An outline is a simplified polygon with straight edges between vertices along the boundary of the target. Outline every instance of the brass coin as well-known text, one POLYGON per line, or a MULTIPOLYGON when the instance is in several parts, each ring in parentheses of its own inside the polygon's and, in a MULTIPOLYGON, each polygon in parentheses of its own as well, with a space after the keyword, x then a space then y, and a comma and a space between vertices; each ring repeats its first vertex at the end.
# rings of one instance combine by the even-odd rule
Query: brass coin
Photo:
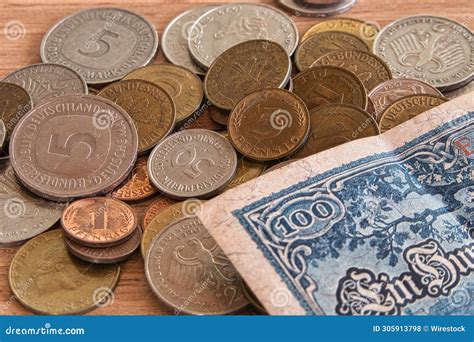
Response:
POLYGON ((288 81, 291 71, 291 61, 285 49, 277 43, 265 40, 253 40, 241 43, 229 49, 217 58, 211 66, 206 76, 204 84, 206 96, 216 107, 230 111, 246 96, 256 91, 269 88, 283 88, 288 81))
POLYGON ((174 103, 172 99, 164 89, 151 82, 133 79, 114 83, 100 91, 99 96, 112 101, 122 107, 132 118, 137 128, 139 140, 138 153, 143 154, 149 151, 164 138, 171 133, 175 125, 176 111, 174 103))
POLYGON ((368 46, 360 39, 352 34, 334 31, 327 31, 315 34, 304 41, 300 44, 295 54, 295 64, 300 71, 310 68, 313 63, 323 56, 331 52, 342 50, 354 50, 369 51, 368 46))
POLYGON ((367 51, 351 50, 345 50, 343 51, 335 51, 327 54, 317 60, 312 66, 330 65, 342 67, 352 72, 362 81, 368 92, 369 92, 382 83, 393 78, 390 69, 384 61, 377 56, 367 51))
POLYGON ((143 229, 146 229, 149 225, 162 210, 168 207, 177 203, 179 203, 177 201, 164 196, 161 196, 161 197, 152 202, 145 211, 143 219, 143 226, 142 224, 143 229))
POLYGON ((343 68, 332 66, 318 66, 306 70, 297 74, 294 78, 294 93, 300 97, 305 103, 309 110, 311 110, 319 106, 330 104, 349 104, 357 106, 363 109, 367 108, 367 93, 363 84, 359 78, 351 72, 343 68))
POLYGON ((306 145, 293 157, 298 158, 304 158, 354 140, 379 135, 378 125, 370 114, 356 106, 348 105, 333 104, 313 109, 310 113, 312 129, 306 145))
POLYGON ((338 31, 348 33, 356 36, 359 38, 372 50, 374 43, 379 31, 379 29, 377 25, 371 23, 356 19, 348 18, 337 18, 322 21, 318 23, 309 29, 303 36, 301 40, 303 42, 310 37, 320 32, 331 31, 338 31))
POLYGON ((280 89, 268 89, 252 93, 239 102, 230 115, 229 124, 229 137, 234 146, 243 156, 256 161, 269 161, 281 159, 294 154, 306 141, 310 127, 308 108, 299 97, 288 91, 280 89))
POLYGON ((157 190, 151 183, 148 175, 147 164, 148 157, 139 157, 132 172, 128 179, 120 186, 112 192, 111 196, 116 199, 124 201, 137 201, 145 199, 157 193, 157 190))
POLYGON ((0 82, 0 119, 4 122, 6 130, 5 142, 8 142, 15 126, 20 120, 32 107, 32 99, 28 92, 20 86, 12 83, 0 82))
POLYGON ((420 114, 447 102, 447 99, 436 95, 420 94, 422 95, 413 95, 402 98, 395 102, 387 108, 381 116, 380 123, 380 131, 383 133, 403 123, 412 119, 420 114))
POLYGON ((103 265, 99 266, 84 262, 70 255, 67 251, 62 230, 54 230, 42 234, 29 241, 17 251, 10 266, 9 273, 9 280, 10 286, 16 298, 26 307, 36 313, 48 315, 65 315, 85 313, 96 307, 110 296, 119 279, 120 267, 116 265, 103 265))
POLYGON ((147 80, 163 88, 172 98, 175 104, 176 110, 176 120, 177 124, 181 124, 191 116, 194 112, 200 108, 204 96, 204 92, 202 82, 200 78, 192 72, 185 68, 179 66, 167 64, 157 64, 140 68, 133 71, 124 77, 124 80, 136 79, 147 80))

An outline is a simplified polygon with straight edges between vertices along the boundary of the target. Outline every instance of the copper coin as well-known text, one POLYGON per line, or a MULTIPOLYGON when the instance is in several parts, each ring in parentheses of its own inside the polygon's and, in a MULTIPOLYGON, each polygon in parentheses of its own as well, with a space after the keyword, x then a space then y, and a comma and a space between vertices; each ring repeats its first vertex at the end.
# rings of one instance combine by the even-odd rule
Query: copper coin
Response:
POLYGON ((218 111, 218 109, 207 100, 206 100, 200 108, 189 118, 181 125, 180 130, 189 129, 204 129, 218 132, 225 130, 225 126, 220 125, 212 119, 212 115, 213 111, 218 111))
POLYGON ((229 113, 223 113, 222 110, 217 109, 219 108, 214 107, 214 110, 210 111, 210 113, 212 120, 213 120, 220 125, 226 127, 228 124, 229 117, 229 113))
POLYGON ((138 153, 142 154, 149 151, 164 138, 171 133, 175 125, 176 111, 174 103, 172 99, 164 89, 151 82, 136 79, 117 82, 110 85, 103 89, 98 95, 110 100, 122 107, 132 118, 137 128, 139 141, 138 153))
POLYGON ((147 280, 155 294, 164 302, 175 308, 177 312, 200 315, 221 315, 235 312, 249 304, 248 300, 244 295, 240 276, 221 249, 207 231, 198 218, 186 218, 171 224, 156 237, 151 246, 146 258, 145 265, 147 280), (188 299, 199 292, 198 300, 190 300, 188 299))
POLYGON ((157 193, 157 190, 151 183, 148 175, 147 164, 148 157, 140 157, 137 161, 133 170, 131 174, 125 182, 120 186, 112 192, 111 196, 116 199, 124 201, 137 201, 145 199, 157 193))
POLYGON ((389 67, 384 61, 374 54, 367 51, 351 50, 346 50, 342 51, 335 51, 327 54, 318 59, 312 66, 330 65, 342 67, 352 72, 362 81, 368 92, 372 90, 380 84, 388 80, 392 79, 392 74, 389 67))
POLYGON ((125 241, 132 235, 138 224, 136 215, 131 207, 123 202, 114 199, 102 197, 96 197, 79 200, 72 203, 67 207, 63 213, 61 220, 61 224, 67 237, 83 245, 91 247, 104 247, 113 246, 125 241))
POLYGON ((0 119, 5 123, 6 132, 5 141, 8 142, 15 127, 20 120, 32 107, 32 99, 28 92, 20 86, 12 83, 0 82, 0 119))
POLYGON ((211 66, 206 76, 204 84, 206 96, 216 107, 229 111, 232 110, 237 103, 246 96, 258 90, 269 88, 283 88, 288 81, 291 71, 291 61, 285 49, 277 43, 265 40, 253 40, 241 43, 229 49, 219 56, 211 66))
POLYGON ((385 110, 381 116, 380 123, 380 131, 383 133, 405 122, 410 120, 419 115, 448 101, 446 98, 434 95, 423 94, 421 95, 413 95, 402 98, 396 101, 385 110))
POLYGON ((298 69, 303 70, 310 68, 313 63, 323 56, 331 52, 342 50, 356 50, 369 51, 368 46, 360 39, 352 34, 335 31, 328 31, 324 32, 321 32, 314 35, 303 41, 299 46, 295 54, 295 62, 298 69))
POLYGON ((332 66, 318 66, 306 70, 297 74, 294 78, 294 93, 300 97, 305 103, 309 110, 311 110, 316 107, 328 104, 348 104, 355 105, 363 109, 367 108, 367 93, 363 84, 359 78, 351 72, 343 68, 332 66))
POLYGON ((163 88, 172 98, 176 108, 176 123, 181 124, 191 116, 201 105, 204 95, 203 85, 201 79, 194 73, 183 67, 167 64, 157 64, 140 68, 131 72, 123 78, 124 80, 139 79, 149 81, 163 88))
POLYGON ((143 228, 145 231, 149 225, 162 210, 168 207, 177 203, 178 202, 174 200, 164 196, 161 196, 161 197, 152 202, 146 210, 144 215, 143 222, 143 228))
POLYGON ((425 94, 443 96, 437 89, 426 83, 418 80, 408 79, 392 79, 384 82, 372 90, 369 94, 369 98, 373 101, 376 115, 376 120, 379 122, 383 113, 391 104, 400 99, 407 96, 425 94))
POLYGON ((304 158, 354 140, 379 135, 379 130, 377 124, 370 114, 356 106, 335 104, 336 105, 328 105, 313 109, 310 113, 312 129, 306 145, 293 157, 298 158, 304 158))
POLYGON ((270 161, 280 159, 293 154, 305 143, 310 128, 309 115, 308 109, 302 100, 291 92, 280 89, 268 89, 256 92, 246 97, 235 107, 230 116, 229 123, 229 137, 234 146, 243 156, 256 161, 270 161))
POLYGON ((66 247, 70 253, 82 260, 97 264, 111 264, 121 262, 127 259, 137 250, 140 245, 142 234, 141 228, 136 228, 129 239, 122 243, 111 247, 99 248, 89 247, 76 242, 68 238, 65 238, 66 247))
POLYGON ((4 123, 3 120, 0 120, 0 151, 3 151, 3 147, 6 139, 6 128, 4 123))
POLYGON ((375 105, 371 98, 369 97, 368 96, 367 111, 377 122, 376 116, 376 112, 375 105))
POLYGON ((58 98, 33 109, 25 115, 15 128, 11 138, 10 153, 13 168, 21 182, 31 191, 45 198, 63 202, 76 198, 105 194, 113 190, 128 176, 136 161, 138 142, 136 128, 131 118, 121 107, 110 101, 97 96, 76 94, 58 98))

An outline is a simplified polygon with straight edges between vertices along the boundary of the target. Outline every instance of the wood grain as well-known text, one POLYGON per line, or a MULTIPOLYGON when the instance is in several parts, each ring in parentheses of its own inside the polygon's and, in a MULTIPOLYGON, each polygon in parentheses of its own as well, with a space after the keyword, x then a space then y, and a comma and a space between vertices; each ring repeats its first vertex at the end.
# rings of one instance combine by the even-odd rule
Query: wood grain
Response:
MULTIPOLYGON (((81 9, 97 6, 108 6, 121 7, 144 14, 157 28, 160 34, 168 22, 184 11, 193 7, 216 3, 212 1, 202 1, 142 0, 134 1, 126 0, 106 1, 84 0, 2 0, 0 7, 0 47, 0 78, 14 70, 27 65, 40 62, 39 48, 42 37, 52 25, 65 16, 81 9), (9 40, 4 33, 4 26, 13 21, 19 21, 25 28, 24 36, 17 40, 9 40)), ((382 26, 401 17, 426 13, 450 17, 463 23, 472 30, 474 26, 474 1, 470 0, 359 0, 358 4, 344 16, 377 22, 382 26)), ((156 299, 146 282, 143 269, 143 260, 138 252, 131 259, 121 265, 122 269, 121 277, 115 293, 115 299, 112 305, 94 311, 90 314, 119 315, 149 315, 172 314, 172 311, 156 299)), ((8 284, 8 268, 16 249, 0 249, 0 314, 4 315, 31 314, 25 309, 13 297, 8 284)), ((320 19, 294 17, 301 34, 320 19)), ((136 205, 138 212, 142 213, 146 207, 146 203, 136 205)), ((157 57, 157 61, 164 61, 161 52, 157 57)), ((274 3, 271 1, 257 1, 265 3, 274 3)), ((224 3, 233 1, 220 1, 224 3)))

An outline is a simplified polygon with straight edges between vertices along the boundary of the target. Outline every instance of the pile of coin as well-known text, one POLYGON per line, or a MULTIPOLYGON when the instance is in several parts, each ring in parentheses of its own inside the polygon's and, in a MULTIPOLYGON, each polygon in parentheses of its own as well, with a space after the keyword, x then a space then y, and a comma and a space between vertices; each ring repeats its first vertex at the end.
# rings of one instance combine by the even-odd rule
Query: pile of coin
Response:
POLYGON ((40 50, 43 63, 32 65, 8 74, 0 84, 0 101, 3 105, 0 140, 4 153, 1 168, 3 213, 0 245, 11 246, 25 243, 14 257, 10 270, 10 286, 20 302, 35 312, 50 314, 81 313, 99 305, 112 293, 120 271, 118 264, 140 247, 149 284, 158 297, 181 314, 228 314, 257 301, 196 215, 204 201, 287 164, 347 142, 380 134, 447 100, 441 93, 472 84, 474 65, 474 36, 464 25, 441 17, 421 16, 402 19, 380 30, 376 24, 348 18, 335 18, 318 22, 300 38, 295 24, 289 16, 273 6, 246 3, 194 8, 178 16, 165 28, 160 45, 170 64, 151 64, 159 46, 158 35, 153 25, 142 16, 119 8, 95 8, 75 13, 54 25, 44 37, 40 50), (137 217, 134 205, 149 203, 143 219, 137 217), (45 231, 56 226, 60 219, 60 230, 45 231))

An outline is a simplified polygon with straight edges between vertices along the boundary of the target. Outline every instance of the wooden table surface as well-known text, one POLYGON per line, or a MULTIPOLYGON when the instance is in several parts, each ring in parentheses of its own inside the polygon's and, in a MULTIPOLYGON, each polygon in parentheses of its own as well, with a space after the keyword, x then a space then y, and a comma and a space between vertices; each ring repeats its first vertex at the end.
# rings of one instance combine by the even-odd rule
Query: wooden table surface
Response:
MULTIPOLYGON (((40 62, 39 48, 42 37, 52 25, 65 16, 81 9, 96 6, 107 6, 122 7, 140 13, 148 18, 156 27, 160 35, 168 22, 181 13, 193 7, 216 3, 215 1, 131 0, 102 1, 88 0, 2 0, 0 6, 0 78, 20 67, 40 62), (17 40, 7 40, 3 27, 14 21, 21 23, 25 29, 21 38, 17 40)), ((349 12, 345 13, 344 16, 377 22, 382 27, 392 21, 404 16, 420 14, 430 14, 450 17, 466 25, 472 30, 474 29, 474 0, 359 0, 358 4, 349 12)), ((133 315, 149 315, 172 314, 172 311, 159 301, 150 290, 145 279, 143 262, 140 253, 136 253, 131 259, 121 265, 122 271, 113 303, 109 306, 95 310, 90 314, 133 315)), ((0 315, 31 314, 25 309, 13 297, 8 284, 8 268, 16 249, 0 249, 0 315)), ((303 18, 293 16, 302 34, 311 26, 320 20, 315 18, 303 18)), ((164 61, 164 56, 160 52, 156 61, 164 61)), ((143 212, 145 204, 137 206, 139 212, 143 212)), ((239 1, 243 2, 256 2, 273 3, 272 1, 239 1)), ((233 1, 220 1, 220 3, 230 3, 233 1)))

